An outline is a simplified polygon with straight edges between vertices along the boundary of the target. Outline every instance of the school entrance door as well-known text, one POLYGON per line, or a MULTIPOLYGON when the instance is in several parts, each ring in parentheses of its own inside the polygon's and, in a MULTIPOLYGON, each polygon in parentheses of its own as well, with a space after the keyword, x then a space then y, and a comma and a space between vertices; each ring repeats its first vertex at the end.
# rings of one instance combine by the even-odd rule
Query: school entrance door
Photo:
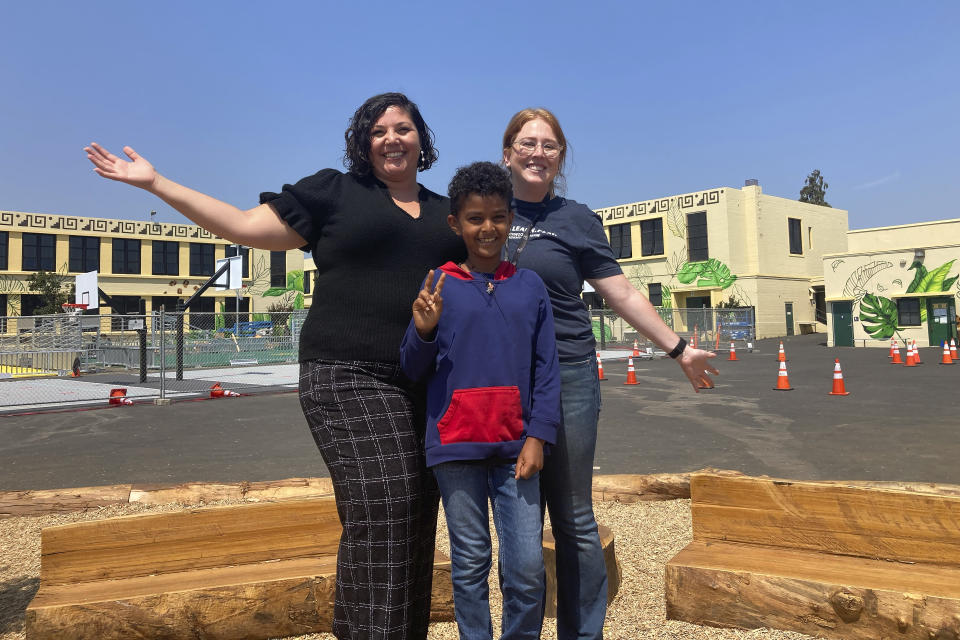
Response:
POLYGON ((930 298, 926 301, 927 307, 927 321, 930 346, 941 345, 944 340, 948 341, 952 338, 956 339, 955 304, 953 297, 939 297, 937 298, 930 298))
POLYGON ((831 303, 833 324, 834 342, 834 346, 854 346, 853 332, 852 301, 837 301, 831 303))

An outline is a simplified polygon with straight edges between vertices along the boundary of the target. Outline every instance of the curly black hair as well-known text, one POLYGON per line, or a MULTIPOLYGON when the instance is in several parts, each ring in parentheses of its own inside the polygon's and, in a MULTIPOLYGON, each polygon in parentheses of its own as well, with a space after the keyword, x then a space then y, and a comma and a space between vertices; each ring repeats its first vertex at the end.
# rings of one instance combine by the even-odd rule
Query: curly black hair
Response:
POLYGON ((513 197, 511 177, 508 171, 492 162, 480 161, 458 168, 449 184, 448 193, 451 200, 451 209, 453 214, 457 215, 467 197, 474 194, 482 196, 501 196, 509 207, 513 197))
POLYGON ((343 163, 350 173, 360 176, 369 176, 373 171, 368 155, 370 147, 370 132, 373 126, 389 107, 394 106, 406 111, 410 116, 419 135, 421 147, 421 154, 418 160, 418 171, 424 171, 430 168, 438 158, 438 153, 434 145, 433 131, 426 125, 416 104, 410 101, 403 93, 381 93, 368 99, 356 110, 345 133, 345 148, 343 163))

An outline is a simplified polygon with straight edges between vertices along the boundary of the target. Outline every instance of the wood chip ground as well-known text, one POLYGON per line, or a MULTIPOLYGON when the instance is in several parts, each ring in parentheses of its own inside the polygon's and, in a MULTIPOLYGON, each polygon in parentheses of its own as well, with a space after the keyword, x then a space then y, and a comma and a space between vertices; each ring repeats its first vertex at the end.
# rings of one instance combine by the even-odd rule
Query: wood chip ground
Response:
MULTIPOLYGON (((664 564, 690 541, 691 531, 689 500, 672 500, 663 502, 638 502, 631 504, 596 502, 595 508, 598 520, 611 528, 616 536, 616 548, 623 579, 619 594, 608 610, 604 637, 610 640, 803 640, 811 637, 795 633, 763 629, 747 631, 703 627, 665 620, 663 588, 664 564)), ((0 640, 25 640, 23 626, 24 610, 38 588, 40 563, 40 532, 43 527, 131 514, 177 510, 185 507, 176 504, 155 506, 131 504, 98 508, 86 512, 0 520, 0 640)), ((455 640, 458 636, 455 623, 439 623, 431 626, 429 637, 436 640, 455 640)), ((498 634, 499 594, 495 574, 491 578, 491 604, 494 609, 495 638, 498 634)), ((441 520, 438 535, 438 548, 449 553, 445 525, 441 520)), ((556 638, 554 621, 547 618, 541 638, 548 640, 556 638)), ((299 636, 300 640, 334 640, 330 633, 299 636)))

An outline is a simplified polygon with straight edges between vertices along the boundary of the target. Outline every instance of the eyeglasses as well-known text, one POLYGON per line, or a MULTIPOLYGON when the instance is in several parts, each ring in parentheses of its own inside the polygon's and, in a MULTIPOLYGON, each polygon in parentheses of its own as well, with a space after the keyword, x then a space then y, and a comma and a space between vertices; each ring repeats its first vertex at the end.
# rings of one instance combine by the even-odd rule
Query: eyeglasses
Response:
POLYGON ((554 141, 546 141, 542 143, 532 139, 523 139, 514 142, 512 147, 517 154, 522 157, 530 156, 534 154, 538 146, 541 148, 544 157, 552 159, 557 157, 563 149, 563 146, 554 141))

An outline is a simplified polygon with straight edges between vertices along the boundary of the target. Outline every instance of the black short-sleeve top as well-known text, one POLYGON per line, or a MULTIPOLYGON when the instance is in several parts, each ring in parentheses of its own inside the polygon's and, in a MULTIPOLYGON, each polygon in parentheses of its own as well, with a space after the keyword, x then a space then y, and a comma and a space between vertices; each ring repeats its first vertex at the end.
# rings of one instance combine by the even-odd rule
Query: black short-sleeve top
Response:
POLYGON ((373 177, 361 177, 331 169, 325 169, 292 185, 284 185, 280 193, 265 192, 260 195, 260 202, 269 204, 307 242, 303 249, 311 251, 317 270, 313 300, 300 336, 300 361, 315 359, 399 363, 399 346, 411 316, 411 305, 428 270, 449 260, 460 261, 466 256, 463 243, 448 226, 449 199, 420 186, 420 217, 413 218, 394 203, 385 184, 373 177))

